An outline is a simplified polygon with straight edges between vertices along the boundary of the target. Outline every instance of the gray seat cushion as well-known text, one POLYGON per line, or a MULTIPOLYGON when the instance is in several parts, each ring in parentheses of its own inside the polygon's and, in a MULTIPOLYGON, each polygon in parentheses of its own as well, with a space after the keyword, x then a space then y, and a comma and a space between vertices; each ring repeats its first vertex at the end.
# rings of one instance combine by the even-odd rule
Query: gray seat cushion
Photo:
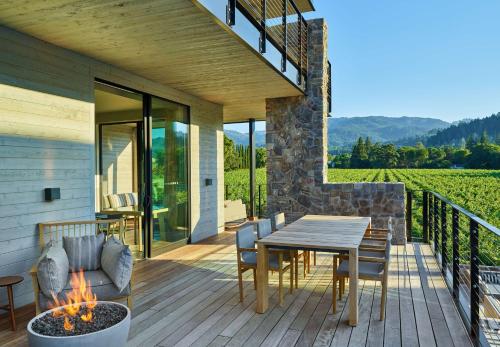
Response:
POLYGON ((105 239, 105 235, 102 233, 98 235, 88 235, 81 237, 63 237, 63 242, 64 248, 68 257, 69 264, 71 271, 78 271, 82 269, 85 271, 91 271, 98 270, 101 266, 101 256, 105 239))
MULTIPOLYGON (((384 267, 383 263, 379 263, 367 262, 360 261, 358 265, 358 271, 359 277, 380 277, 383 273, 384 267)), ((348 277, 349 275, 349 263, 347 260, 343 260, 337 269, 337 275, 348 277)))
POLYGON ((124 245, 121 241, 111 236, 104 245, 102 253, 101 263, 103 271, 105 272, 120 291, 126 287, 129 283, 132 275, 133 260, 131 252, 128 246, 124 245))
MULTIPOLYGON (((90 281, 91 285, 91 289, 94 294, 96 294, 98 300, 110 300, 125 296, 130 295, 131 291, 130 284, 121 290, 116 287, 108 276, 102 270, 90 271, 84 272, 85 281, 90 281)), ((47 309, 53 301, 50 295, 47 296, 40 292, 39 299, 41 309, 47 309)), ((66 300, 66 293, 71 292, 71 275, 63 289, 58 295, 58 299, 66 300)))
MULTIPOLYGON (((256 265, 257 263, 257 253, 253 252, 242 252, 242 261, 244 264, 251 265, 256 265)), ((278 269, 278 256, 275 254, 270 254, 269 257, 269 268, 274 269, 278 269)))
POLYGON ((54 242, 50 241, 44 248, 37 264, 37 271, 38 283, 42 292, 49 297, 51 296, 51 292, 58 294, 63 290, 68 278, 69 264, 65 250, 54 242))

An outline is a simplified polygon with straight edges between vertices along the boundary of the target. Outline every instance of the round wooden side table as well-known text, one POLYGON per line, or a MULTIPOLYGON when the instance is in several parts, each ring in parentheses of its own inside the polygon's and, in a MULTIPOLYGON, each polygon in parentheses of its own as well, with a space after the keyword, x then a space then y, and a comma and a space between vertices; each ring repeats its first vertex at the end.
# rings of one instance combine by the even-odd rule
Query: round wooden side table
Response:
POLYGON ((16 330, 16 326, 14 310, 14 302, 13 289, 13 285, 23 282, 24 278, 20 276, 7 276, 5 277, 0 277, 0 287, 6 287, 7 291, 9 304, 0 306, 0 309, 6 310, 10 312, 10 318, 12 330, 14 331, 16 330))

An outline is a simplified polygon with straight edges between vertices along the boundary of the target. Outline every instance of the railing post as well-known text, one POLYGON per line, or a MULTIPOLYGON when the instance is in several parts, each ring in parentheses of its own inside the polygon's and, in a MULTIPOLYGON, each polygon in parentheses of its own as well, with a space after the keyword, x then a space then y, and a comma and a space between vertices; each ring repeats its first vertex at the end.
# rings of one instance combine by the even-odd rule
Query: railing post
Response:
POLYGON ((300 13, 297 14, 298 18, 298 63, 299 69, 298 67, 297 84, 301 86, 302 80, 302 48, 303 42, 302 44, 303 37, 302 32, 303 28, 302 27, 303 23, 303 19, 300 13))
POLYGON ((235 20, 236 4, 236 0, 228 0, 228 4, 226 7, 226 23, 230 26, 236 25, 235 24, 235 20))
POLYGON ((283 50, 282 54, 281 69, 282 72, 286 72, 287 58, 287 16, 288 0, 282 0, 283 4, 282 20, 283 30, 283 45, 282 50, 283 50))
POLYGON ((447 207, 445 202, 441 200, 441 264, 443 276, 446 278, 447 256, 447 224, 446 215, 447 207))
POLYGON ((429 233, 428 212, 428 192, 423 190, 422 195, 422 200, 423 210, 422 208, 423 214, 423 239, 425 243, 429 243, 429 233))
POLYGON ((470 309, 471 335, 477 338, 479 337, 479 267, 479 246, 478 225, 476 221, 470 219, 470 292, 470 309))
POLYGON ((266 10, 267 0, 261 0, 261 28, 260 32, 259 49, 262 54, 266 53, 266 39, 267 41, 266 34, 267 27, 266 29, 266 10))
POLYGON ((256 217, 255 191, 256 179, 256 157, 255 134, 255 119, 251 118, 249 121, 249 165, 249 180, 250 178, 249 185, 250 194, 249 198, 250 216, 252 219, 256 217))
POLYGON ((259 219, 262 215, 261 206, 261 184, 259 184, 258 187, 258 213, 259 219))
POLYGON ((459 296, 459 273, 460 269, 459 266, 460 262, 459 249, 459 212, 454 207, 452 210, 452 224, 453 246, 453 297, 458 300, 459 296))
POLYGON ((433 219, 434 217, 433 225, 434 231, 433 229, 434 241, 434 248, 436 254, 439 250, 439 244, 438 240, 439 230, 439 217, 438 206, 439 200, 435 195, 433 198, 433 219))
MULTIPOLYGON (((429 196, 428 209, 428 217, 429 215, 428 222, 429 236, 429 240, 433 240, 434 239, 433 230, 433 197, 432 193, 429 192, 429 196)), ((430 248, 433 249, 433 247, 430 248)))
POLYGON ((407 240, 408 242, 412 242, 412 192, 409 190, 407 190, 406 209, 406 220, 407 226, 406 224, 407 234, 407 240))

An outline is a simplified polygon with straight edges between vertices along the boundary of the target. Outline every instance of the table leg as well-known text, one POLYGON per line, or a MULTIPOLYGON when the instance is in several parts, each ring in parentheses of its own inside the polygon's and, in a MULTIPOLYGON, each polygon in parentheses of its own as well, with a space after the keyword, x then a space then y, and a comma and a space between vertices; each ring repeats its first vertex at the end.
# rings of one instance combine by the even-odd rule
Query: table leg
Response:
POLYGON ((138 222, 137 224, 138 217, 136 216, 133 217, 134 221, 134 243, 137 247, 138 243, 138 222))
POLYGON ((14 303, 13 290, 12 286, 8 286, 7 289, 9 305, 10 317, 12 330, 15 331, 16 331, 16 326, 14 310, 14 303))
POLYGON ((349 313, 349 325, 356 326, 358 322, 358 249, 357 248, 349 250, 349 313))
POLYGON ((257 313, 265 313, 268 308, 268 259, 269 261, 268 251, 267 247, 259 243, 258 242, 257 267, 257 289, 256 293, 257 297, 256 310, 257 313))

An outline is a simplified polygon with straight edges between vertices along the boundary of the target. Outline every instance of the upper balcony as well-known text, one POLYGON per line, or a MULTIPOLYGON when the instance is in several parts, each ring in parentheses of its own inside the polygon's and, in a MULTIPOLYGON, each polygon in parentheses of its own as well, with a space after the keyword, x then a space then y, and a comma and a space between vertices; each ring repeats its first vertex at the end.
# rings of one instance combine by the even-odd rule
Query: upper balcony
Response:
MULTIPOLYGON (((307 64, 307 32, 302 13, 313 10, 310 0, 240 0, 236 1, 204 0, 120 1, 115 0, 89 1, 76 0, 39 2, 26 0, 15 6, 8 2, 0 5, 0 25, 32 36, 41 40, 124 70, 158 83, 223 106, 224 122, 247 120, 251 118, 259 120, 265 119, 266 99, 304 95, 305 75, 307 64)), ((92 74, 99 78, 100 71, 96 69, 92 74)))
POLYGON ((308 39, 307 23, 304 18, 303 13, 315 10, 311 0, 234 0, 222 1, 200 0, 198 1, 222 21, 226 22, 238 35, 270 62, 273 66, 281 71, 287 78, 298 86, 301 90, 305 89, 307 75, 308 39))

